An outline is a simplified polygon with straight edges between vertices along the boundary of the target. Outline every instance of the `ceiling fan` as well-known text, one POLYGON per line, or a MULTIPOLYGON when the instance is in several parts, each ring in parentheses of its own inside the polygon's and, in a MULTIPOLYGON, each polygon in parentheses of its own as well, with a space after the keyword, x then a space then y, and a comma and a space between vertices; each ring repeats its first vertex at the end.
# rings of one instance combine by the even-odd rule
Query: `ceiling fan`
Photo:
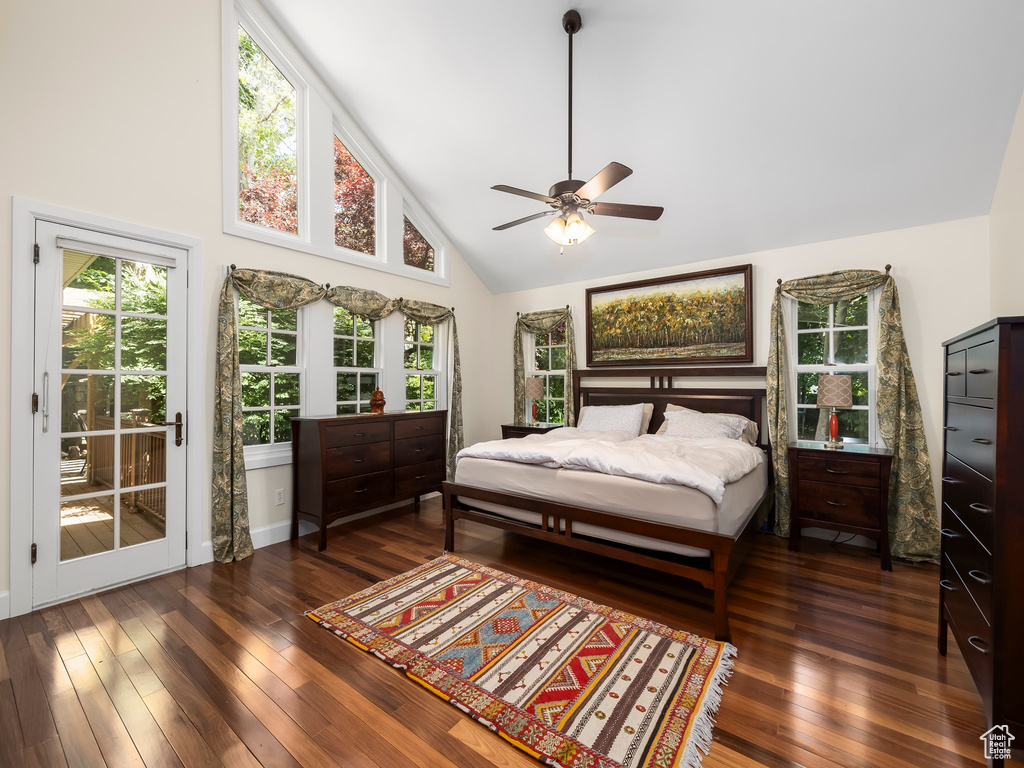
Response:
POLYGON ((572 179, 572 99, 573 77, 573 37, 582 27, 581 15, 575 10, 569 10, 562 17, 562 26, 568 35, 568 179, 555 183, 545 195, 505 185, 495 185, 492 189, 537 200, 548 204, 553 209, 528 216, 494 227, 493 230, 504 230, 540 218, 557 214, 556 218, 544 229, 546 235, 559 245, 574 245, 582 242, 596 232, 582 216, 583 211, 596 215, 649 220, 658 220, 664 211, 662 207, 602 202, 595 202, 596 198, 634 172, 622 163, 611 162, 588 182, 572 179))

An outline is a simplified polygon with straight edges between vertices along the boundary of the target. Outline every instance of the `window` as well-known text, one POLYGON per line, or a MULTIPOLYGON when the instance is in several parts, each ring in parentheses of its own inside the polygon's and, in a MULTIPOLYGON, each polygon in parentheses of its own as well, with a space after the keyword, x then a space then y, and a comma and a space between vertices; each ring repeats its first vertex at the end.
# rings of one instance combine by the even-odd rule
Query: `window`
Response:
POLYGON ((406 216, 404 218, 403 245, 403 258, 404 264, 419 269, 433 272, 435 254, 434 249, 426 239, 406 216))
POLYGON ((798 440, 828 440, 829 409, 817 409, 818 376, 828 373, 842 373, 852 376, 853 408, 838 410, 839 435, 845 442, 875 444, 875 401, 874 326, 871 322, 873 301, 867 293, 853 299, 824 305, 814 305, 797 301, 796 312, 796 399, 798 440))
POLYGON ((373 256, 376 252, 375 241, 376 201, 374 180, 346 148, 340 139, 334 136, 335 168, 334 214, 335 224, 335 245, 373 256))
POLYGON ((370 411, 369 401, 379 382, 380 370, 377 366, 377 324, 361 317, 351 315, 348 311, 340 307, 334 307, 334 359, 338 414, 348 414, 370 411))
POLYGON ((563 322, 548 334, 537 334, 534 338, 532 376, 544 379, 544 398, 527 403, 527 420, 533 420, 535 404, 536 408, 536 421, 552 423, 565 423, 565 380, 567 365, 566 332, 563 322))
POLYGON ((239 322, 239 360, 242 374, 243 442, 246 446, 291 443, 290 419, 299 415, 301 370, 298 365, 298 310, 267 310, 239 296, 238 306, 239 322))
POLYGON ((406 318, 405 323, 404 364, 405 371, 406 411, 428 411, 437 409, 436 385, 439 374, 435 352, 435 339, 434 326, 420 323, 406 318))
POLYGON ((247 32, 238 26, 238 217, 243 221, 291 234, 298 234, 298 201, 296 123, 296 90, 247 32))

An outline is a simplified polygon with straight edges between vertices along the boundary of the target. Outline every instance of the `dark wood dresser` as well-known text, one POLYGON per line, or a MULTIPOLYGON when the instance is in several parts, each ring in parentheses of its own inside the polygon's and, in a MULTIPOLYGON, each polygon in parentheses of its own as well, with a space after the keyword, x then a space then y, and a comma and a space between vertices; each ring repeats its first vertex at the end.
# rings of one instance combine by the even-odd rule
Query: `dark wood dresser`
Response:
POLYGON ((318 550, 326 548, 326 527, 335 520, 361 511, 411 498, 418 504, 420 495, 439 490, 445 477, 447 411, 432 411, 297 418, 292 420, 293 496, 292 539, 298 538, 298 521, 305 520, 317 524, 320 534, 318 550))
POLYGON ((948 630, 952 632, 983 699, 991 725, 1007 725, 1013 734, 1024 735, 1024 490, 1024 317, 999 318, 945 342, 945 405, 941 524, 941 565, 939 631, 939 652, 946 654, 948 630))
POLYGON ((821 442, 799 441, 789 445, 791 510, 789 549, 798 550, 802 527, 814 527, 862 535, 878 542, 881 555, 881 568, 891 571, 888 519, 888 500, 893 453, 886 449, 848 443, 842 450, 825 449, 821 442))

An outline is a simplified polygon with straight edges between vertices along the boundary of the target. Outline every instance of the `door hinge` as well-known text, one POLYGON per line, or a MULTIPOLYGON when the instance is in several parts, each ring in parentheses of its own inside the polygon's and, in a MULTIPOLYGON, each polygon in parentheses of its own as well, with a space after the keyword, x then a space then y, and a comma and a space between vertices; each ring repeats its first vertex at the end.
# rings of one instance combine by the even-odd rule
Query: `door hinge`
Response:
POLYGON ((36 564, 37 560, 37 544, 32 542, 31 549, 31 563, 32 565, 36 564))
POLYGON ((40 261, 40 248, 38 243, 34 243, 33 248, 33 263, 38 264, 40 261))
POLYGON ((38 412, 39 408, 39 396, 37 393, 33 393, 31 403, 31 412, 34 414, 38 412))

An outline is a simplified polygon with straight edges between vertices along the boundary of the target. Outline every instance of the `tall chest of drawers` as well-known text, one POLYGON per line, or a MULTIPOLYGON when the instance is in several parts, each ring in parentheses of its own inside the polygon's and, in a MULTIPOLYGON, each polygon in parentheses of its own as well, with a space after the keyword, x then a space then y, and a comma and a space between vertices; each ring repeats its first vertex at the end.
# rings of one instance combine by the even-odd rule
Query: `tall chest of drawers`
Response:
POLYGON ((326 548, 326 528, 331 522, 351 514, 411 498, 418 504, 420 495, 440 490, 445 474, 447 411, 364 414, 346 416, 297 418, 292 420, 293 496, 292 539, 297 538, 299 520, 306 520, 317 525, 320 533, 319 550, 326 548))
POLYGON ((948 633, 952 632, 984 701, 991 725, 1007 725, 1012 733, 1024 734, 1024 553, 1024 539, 1024 317, 999 318, 945 342, 945 405, 941 524, 941 559, 939 649, 945 655, 948 633))

